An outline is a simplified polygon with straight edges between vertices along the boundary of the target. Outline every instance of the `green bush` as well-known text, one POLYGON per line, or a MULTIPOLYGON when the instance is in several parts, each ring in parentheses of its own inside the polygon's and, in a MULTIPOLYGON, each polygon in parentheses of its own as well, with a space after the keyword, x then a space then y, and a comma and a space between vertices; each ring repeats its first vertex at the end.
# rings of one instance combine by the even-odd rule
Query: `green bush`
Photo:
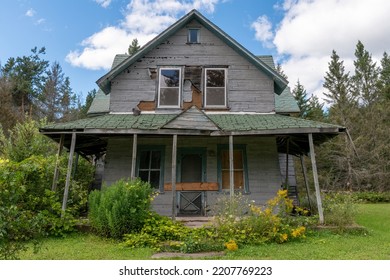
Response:
POLYGON ((16 162, 0 159, 0 242, 1 246, 0 253, 0 258, 8 259, 11 258, 17 258, 17 253, 25 248, 25 244, 21 242, 33 239, 36 241, 45 236, 50 235, 61 235, 73 230, 75 223, 73 216, 66 213, 61 219, 61 199, 57 194, 49 189, 52 180, 54 159, 49 157, 33 156, 20 162, 16 162))
POLYGON ((351 194, 331 193, 327 193, 324 198, 323 204, 324 216, 325 224, 338 227, 339 228, 344 228, 351 225, 355 224, 355 217, 357 212, 355 203, 354 199, 351 194))
POLYGON ((390 192, 372 192, 367 191, 363 192, 356 192, 352 195, 355 200, 360 202, 367 203, 389 203, 390 201, 390 192))
POLYGON ((99 234, 103 236, 117 238, 122 238, 124 234, 138 232, 142 229, 146 219, 149 217, 150 207, 153 192, 150 184, 137 179, 133 181, 124 180, 120 180, 108 187, 106 187, 101 191, 96 190, 90 193, 89 198, 89 218, 92 228, 99 234))

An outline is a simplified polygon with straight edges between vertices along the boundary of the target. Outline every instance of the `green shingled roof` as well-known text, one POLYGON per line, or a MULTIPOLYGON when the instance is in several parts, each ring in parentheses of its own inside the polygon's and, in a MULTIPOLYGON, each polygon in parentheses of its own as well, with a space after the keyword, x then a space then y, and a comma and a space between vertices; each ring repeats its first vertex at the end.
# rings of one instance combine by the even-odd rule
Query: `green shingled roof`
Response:
POLYGON ((208 115, 209 118, 219 126, 222 130, 227 131, 235 131, 278 130, 284 129, 307 128, 319 129, 334 128, 342 128, 336 125, 308 120, 292 117, 274 114, 258 114, 254 115, 244 114, 216 114, 214 115, 208 115))
MULTIPOLYGON (((304 131, 300 129, 311 129, 320 132, 325 129, 330 129, 336 131, 343 128, 335 125, 313 121, 275 114, 210 114, 206 116, 224 131, 228 132, 233 131, 239 132, 252 131, 269 131, 269 134, 272 134, 272 130, 278 130, 278 134, 285 130, 295 129, 297 134, 304 131)), ((132 114, 109 114, 100 116, 84 119, 66 123, 59 123, 45 126, 40 131, 45 132, 79 130, 100 129, 104 134, 104 130, 110 130, 110 133, 115 133, 114 130, 151 130, 164 129, 164 126, 174 119, 177 115, 173 114, 148 114, 136 116, 132 114)))
POLYGON ((40 129, 42 131, 74 130, 97 129, 130 129, 153 130, 160 128, 175 117, 177 115, 171 114, 148 114, 136 116, 132 114, 107 114, 100 116, 87 118, 83 119, 65 123, 60 123, 48 125, 40 129))

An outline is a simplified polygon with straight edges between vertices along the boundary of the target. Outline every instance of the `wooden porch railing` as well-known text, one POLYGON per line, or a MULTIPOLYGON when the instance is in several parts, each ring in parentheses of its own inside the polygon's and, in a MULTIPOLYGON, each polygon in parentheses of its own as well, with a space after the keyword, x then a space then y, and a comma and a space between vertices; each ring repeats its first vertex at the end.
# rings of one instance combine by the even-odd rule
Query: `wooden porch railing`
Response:
MULTIPOLYGON (((216 182, 191 182, 189 183, 176 183, 176 190, 179 191, 218 191, 218 183, 216 182)), ((167 191, 171 191, 172 189, 172 184, 170 183, 165 183, 164 186, 164 190, 167 191)))

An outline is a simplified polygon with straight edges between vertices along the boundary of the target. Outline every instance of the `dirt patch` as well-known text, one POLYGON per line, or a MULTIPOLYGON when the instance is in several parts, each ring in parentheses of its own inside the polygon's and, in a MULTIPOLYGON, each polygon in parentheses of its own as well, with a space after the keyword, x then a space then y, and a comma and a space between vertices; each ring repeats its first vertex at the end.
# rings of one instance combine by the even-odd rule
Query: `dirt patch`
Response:
POLYGON ((162 253, 157 253, 153 255, 152 254, 152 259, 172 258, 185 258, 198 259, 202 258, 213 257, 224 256, 225 254, 225 252, 212 252, 192 253, 186 253, 166 252, 160 252, 162 253))

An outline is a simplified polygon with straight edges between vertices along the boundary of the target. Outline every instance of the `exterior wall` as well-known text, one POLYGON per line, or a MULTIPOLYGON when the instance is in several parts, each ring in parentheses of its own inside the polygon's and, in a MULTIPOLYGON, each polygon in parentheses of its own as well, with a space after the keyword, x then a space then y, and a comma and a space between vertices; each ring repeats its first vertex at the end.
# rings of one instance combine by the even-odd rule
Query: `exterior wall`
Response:
MULTIPOLYGON (((246 151, 249 186, 248 200, 254 200, 256 204, 263 205, 269 199, 274 197, 282 182, 280 171, 275 137, 234 137, 234 145, 245 145, 246 151)), ((110 138, 108 142, 104 179, 107 186, 122 178, 130 176, 132 156, 132 134, 126 138, 110 138)), ((207 148, 206 172, 207 176, 206 181, 211 182, 218 182, 217 146, 223 144, 228 144, 228 137, 200 137, 178 136, 178 149, 183 148, 194 148, 198 147, 207 148)), ((171 183, 171 171, 172 137, 164 137, 158 138, 154 137, 138 136, 138 145, 165 145, 165 159, 164 183, 171 183)), ((153 203, 154 210, 163 215, 171 215, 172 207, 172 192, 166 191, 157 196, 153 203)), ((206 191, 206 205, 212 209, 218 197, 223 193, 215 191, 206 191)))
MULTIPOLYGON (((208 30, 201 27, 200 30, 200 44, 187 44, 187 29, 183 28, 173 35, 166 41, 131 66, 114 80, 112 82, 111 87, 110 112, 131 112, 137 105, 141 101, 155 101, 157 93, 157 80, 156 75, 151 75, 150 69, 155 69, 161 66, 228 66, 228 80, 227 84, 228 94, 228 105, 232 111, 242 111, 268 113, 274 111, 275 107, 274 102, 274 94, 273 81, 208 30)), ((182 98, 187 102, 191 97, 189 83, 183 83, 182 98)), ((187 26, 193 26, 200 27, 199 23, 193 22, 187 26)), ((201 82, 200 90, 203 91, 203 82, 201 82)), ((181 75, 184 76, 184 68, 181 75)))

